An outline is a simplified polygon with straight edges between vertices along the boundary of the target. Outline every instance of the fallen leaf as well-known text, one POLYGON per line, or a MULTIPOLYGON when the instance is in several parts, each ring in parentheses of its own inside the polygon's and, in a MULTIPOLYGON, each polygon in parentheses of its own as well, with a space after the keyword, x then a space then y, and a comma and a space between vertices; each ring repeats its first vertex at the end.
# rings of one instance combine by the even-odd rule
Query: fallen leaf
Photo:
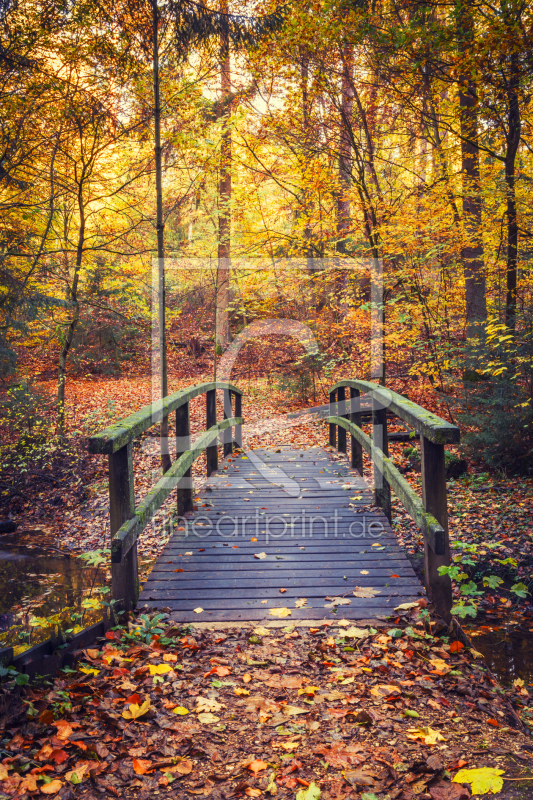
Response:
POLYGON ((382 591, 376 590, 371 587, 356 587, 357 588, 353 591, 353 595, 360 598, 373 598, 382 591))
POLYGON ((401 604, 393 609, 396 611, 405 610, 409 610, 418 606, 418 603, 414 602, 407 602, 409 603, 405 603, 401 604))
POLYGON ((302 598, 295 600, 295 607, 297 608, 301 608, 307 605, 307 599, 303 598, 302 598))
POLYGON ((267 554, 265 552, 261 552, 263 553, 254 554, 254 558, 262 560, 263 559, 267 558, 267 554))
POLYGON ((453 777, 452 781, 458 783, 471 783, 472 791, 473 795, 491 793, 495 794, 501 791, 503 784, 503 780, 500 776, 504 774, 504 770, 487 767, 473 769, 462 769, 453 777))
POLYGON ((261 760, 255 760, 248 764, 248 769, 249 769, 256 774, 261 771, 268 768, 268 763, 261 760))
POLYGON ((165 768, 165 772, 176 773, 185 775, 190 774, 193 768, 193 762, 188 759, 181 760, 175 765, 169 768, 165 768))
POLYGON ((280 617, 286 617, 291 616, 291 610, 287 608, 283 607, 281 608, 275 608, 271 609, 269 613, 271 616, 280 617))
POLYGON ((360 574, 364 575, 368 575, 369 573, 370 572, 366 570, 362 570, 361 569, 360 574))
POLYGON ((364 638, 370 635, 370 631, 367 629, 361 629, 353 626, 347 629, 339 630, 339 635, 344 637, 351 638, 364 638))
POLYGON ((252 678, 252 677, 249 673, 245 673, 242 677, 242 679, 244 683, 248 683, 251 682, 252 678))
POLYGON ((133 768, 136 774, 142 775, 146 774, 153 769, 152 761, 148 760, 133 759, 133 768))
POLYGON ((253 633, 257 635, 262 636, 270 635, 272 632, 271 630, 265 627, 259 626, 253 630, 253 633))
POLYGON ((204 609, 200 607, 198 607, 194 609, 194 613, 201 614, 199 613, 203 613, 204 609))
POLYGON ((220 721, 220 718, 211 713, 198 713, 198 720, 203 724, 210 724, 215 723, 220 721))
POLYGON ((169 673, 173 669, 167 664, 159 664, 157 665, 149 665, 150 676, 161 675, 169 673))
POLYGON ((177 655, 172 653, 165 653, 163 656, 163 660, 167 662, 177 662, 177 655))
POLYGON ((470 790, 456 784, 444 781, 440 781, 428 788, 432 800, 470 800, 470 790))
POLYGON ((197 713, 218 711, 222 709, 224 705, 213 699, 206 698, 202 697, 197 697, 197 706, 196 711, 197 713))
POLYGON ((135 703, 130 705, 128 709, 125 709, 122 713, 122 718, 127 719, 135 720, 147 713, 151 706, 150 699, 146 698, 144 702, 140 706, 135 703))
POLYGON ((318 800, 321 796, 321 791, 319 787, 313 782, 309 786, 299 791, 296 796, 296 800, 318 800))
POLYGON ((100 670, 99 670, 92 668, 80 668, 80 670, 79 671, 87 675, 92 675, 96 676, 100 674, 100 670))
POLYGON ((423 727, 419 728, 409 729, 411 732, 406 734, 407 738, 414 740, 419 739, 423 740, 425 744, 429 745, 436 744, 437 741, 445 741, 444 736, 437 731, 428 727, 423 727))
POLYGON ((177 707, 173 709, 173 713, 179 715, 184 715, 189 714, 189 710, 186 708, 182 706, 177 706, 177 707))
POLYGON ((5 781, 8 777, 8 771, 6 767, 2 764, 0 764, 0 781, 5 781))
POLYGON ((45 794, 56 794, 62 787, 64 783, 56 778, 49 783, 40 786, 40 791, 45 794))
POLYGON ((281 593, 286 593, 287 591, 287 589, 285 588, 280 588, 279 591, 281 593))
POLYGON ((241 687, 234 687, 234 691, 236 695, 241 696, 245 696, 250 694, 250 691, 241 687))
POLYGON ((326 608, 347 605, 351 603, 350 599, 342 597, 326 597, 325 599, 331 602, 325 606, 326 608))
POLYGON ((456 640, 452 642, 451 641, 449 649, 451 653, 456 653, 463 649, 464 649, 465 645, 461 642, 456 640))

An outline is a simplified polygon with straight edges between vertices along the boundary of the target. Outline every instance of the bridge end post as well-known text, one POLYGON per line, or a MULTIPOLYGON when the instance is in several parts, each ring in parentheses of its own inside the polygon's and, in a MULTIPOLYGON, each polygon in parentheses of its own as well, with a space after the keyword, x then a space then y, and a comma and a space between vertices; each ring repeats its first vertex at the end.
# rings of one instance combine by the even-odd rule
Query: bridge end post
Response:
MULTIPOLYGON (((223 430, 222 435, 224 443, 224 448, 223 452, 225 457, 229 455, 233 452, 233 440, 231 428, 223 430)), ((224 419, 228 419, 232 417, 232 392, 226 388, 224 391, 224 419)))
MULTIPOLYGON (((337 426, 333 423, 329 423, 329 446, 336 448, 337 443, 337 439, 336 430, 337 426)), ((336 391, 329 392, 329 416, 336 416, 336 391)))
POLYGON ((392 518, 391 505, 391 490, 390 485, 384 476, 379 464, 380 451, 384 456, 388 457, 387 411, 387 409, 382 407, 380 401, 373 398, 373 414, 372 418, 373 424, 373 451, 374 477, 374 499, 375 505, 380 506, 390 523, 392 518))
MULTIPOLYGON (((208 429, 214 425, 216 425, 216 389, 206 391, 206 428, 208 429)), ((214 444, 206 448, 206 473, 208 477, 215 471, 218 469, 218 446, 216 440, 214 444)))
POLYGON ((444 445, 435 443, 421 435, 421 446, 422 497, 425 510, 434 516, 445 531, 445 542, 444 553, 439 555, 434 552, 429 543, 427 535, 424 536, 425 574, 426 590, 435 607, 436 612, 447 622, 451 622, 451 608, 453 603, 451 581, 448 575, 439 575, 438 570, 439 566, 449 566, 451 562, 448 531, 447 498, 446 486, 444 445))
MULTIPOLYGON (((339 401, 338 408, 339 415, 347 419, 348 415, 346 413, 346 392, 345 387, 339 387, 337 395, 339 401)), ((345 428, 338 426, 338 448, 339 452, 347 453, 347 433, 345 428)))
MULTIPOLYGON (((355 437, 351 434, 351 467, 358 470, 361 475, 363 475, 363 450, 362 446, 355 437)), ((361 428, 362 421, 360 413, 352 409, 352 404, 350 404, 350 411, 349 418, 351 422, 361 428)), ((360 391, 352 387, 350 389, 350 400, 352 401, 360 397, 360 391)))
MULTIPOLYGON (((176 409, 176 460, 185 452, 190 449, 190 420, 189 401, 176 409)), ((191 510, 193 505, 193 493, 191 469, 190 467, 178 482, 177 493, 177 513, 178 517, 182 517, 186 512, 191 510)))
MULTIPOLYGON (((242 448, 242 425, 236 425, 234 429, 234 442, 237 447, 242 448)), ((241 394, 235 393, 235 417, 242 417, 242 398, 241 394)))
MULTIPOLYGON (((135 510, 133 463, 132 454, 132 443, 128 442, 125 446, 108 456, 109 470, 110 526, 111 540, 123 524, 134 516, 135 510)), ((137 544, 135 543, 119 563, 111 563, 112 581, 112 595, 118 606, 127 611, 134 609, 138 601, 139 591, 137 544)))

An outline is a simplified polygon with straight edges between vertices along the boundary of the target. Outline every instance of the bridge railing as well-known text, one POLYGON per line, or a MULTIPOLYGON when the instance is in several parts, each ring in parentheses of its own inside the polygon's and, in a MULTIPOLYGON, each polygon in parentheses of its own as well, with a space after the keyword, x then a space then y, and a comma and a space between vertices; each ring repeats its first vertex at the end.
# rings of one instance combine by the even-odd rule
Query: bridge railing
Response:
POLYGON ((391 390, 371 382, 358 380, 341 380, 330 389, 329 442, 341 452, 347 453, 347 432, 351 439, 351 465, 363 475, 363 449, 371 455, 374 472, 374 503, 382 508, 387 518, 391 521, 391 487, 422 532, 424 539, 425 573, 426 589, 438 613, 447 620, 451 620, 452 594, 449 575, 439 575, 438 567, 450 565, 445 466, 445 445, 460 442, 459 428, 391 390), (388 412, 406 422, 420 436, 421 450, 422 500, 394 465, 389 457, 388 448, 387 417, 388 412), (362 430, 361 394, 372 400, 372 438, 362 430), (349 388, 349 399, 345 394, 349 388))
POLYGON ((231 384, 222 382, 200 384, 175 393, 145 407, 89 438, 89 452, 108 455, 112 577, 112 595, 117 604, 127 610, 135 607, 139 594, 137 539, 151 519, 172 491, 177 488, 177 508, 179 517, 193 508, 193 489, 191 473, 192 465, 205 449, 208 477, 218 466, 218 438, 223 439, 224 455, 231 454, 234 444, 242 446, 242 391, 231 384), (133 459, 133 441, 151 427, 159 423, 176 411, 176 460, 135 509, 133 459), (201 394, 206 394, 206 431, 191 444, 190 431, 190 401, 201 394), (224 391, 224 420, 217 422, 216 390, 224 391))

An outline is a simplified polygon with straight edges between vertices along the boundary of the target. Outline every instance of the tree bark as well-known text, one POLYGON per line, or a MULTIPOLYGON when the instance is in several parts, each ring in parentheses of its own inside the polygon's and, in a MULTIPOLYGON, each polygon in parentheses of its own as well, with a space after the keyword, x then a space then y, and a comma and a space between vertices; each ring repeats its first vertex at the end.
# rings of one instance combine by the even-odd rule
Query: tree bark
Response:
POLYGON ((518 55, 517 51, 513 49, 510 56, 510 72, 507 93, 507 103, 508 125, 505 164, 505 178, 507 190, 506 215, 507 219, 507 265, 506 270, 507 288, 505 316, 508 327, 513 331, 516 326, 518 242, 518 223, 517 218, 515 162, 521 135, 521 119, 518 94, 520 85, 518 55))
MULTIPOLYGON (((228 312, 230 280, 231 236, 231 209, 232 187, 231 173, 232 141, 230 125, 231 103, 229 99, 231 94, 231 66, 229 40, 229 33, 227 29, 222 32, 220 39, 220 61, 221 103, 224 108, 222 127, 218 195, 219 210, 218 217, 219 234, 216 291, 216 328, 215 337, 217 354, 228 346, 230 339, 229 316, 228 312)), ((228 14, 228 0, 221 0, 221 12, 228 14)))
MULTIPOLYGON (((152 0, 153 70, 154 116, 154 141, 155 163, 156 197, 156 221, 158 272, 158 335, 160 382, 160 398, 166 397, 168 393, 167 353, 166 332, 166 296, 164 254, 164 225, 162 187, 161 128, 158 29, 159 18, 157 4, 157 0, 152 0)), ((163 473, 167 471, 171 465, 169 450, 168 419, 164 418, 161 422, 160 427, 161 464, 163 473)))
POLYGON ((342 65, 341 110, 339 152, 339 193, 337 201, 337 241, 336 248, 339 253, 346 254, 346 238, 351 225, 351 219, 349 193, 352 181, 351 174, 351 151, 352 147, 351 132, 354 97, 352 82, 353 56, 350 47, 346 45, 343 49, 342 56, 342 65))
MULTIPOLYGON (((484 270, 484 256, 482 238, 482 208, 480 192, 480 178, 478 136, 477 92, 476 85, 470 76, 470 72, 463 61, 463 72, 459 80, 459 89, 462 177, 462 205, 464 234, 467 240, 463 245, 461 253, 465 282, 466 318, 466 329, 467 337, 473 337, 479 330, 479 324, 487 319, 486 292, 486 284, 484 270)), ((470 0, 459 0, 457 19, 457 30, 460 56, 464 59, 468 59, 474 36, 474 25, 470 0)))

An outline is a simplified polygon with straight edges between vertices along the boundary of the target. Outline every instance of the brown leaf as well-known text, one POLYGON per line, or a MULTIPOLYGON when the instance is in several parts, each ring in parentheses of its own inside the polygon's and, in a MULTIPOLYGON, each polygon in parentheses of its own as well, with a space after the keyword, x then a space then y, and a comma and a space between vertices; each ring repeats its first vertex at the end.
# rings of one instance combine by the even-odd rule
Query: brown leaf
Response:
POLYGON ((363 747, 359 744, 344 745, 344 743, 334 742, 331 746, 321 745, 316 748, 315 752, 321 754, 328 763, 335 768, 340 768, 353 766, 357 767, 367 759, 367 755, 363 747))
POLYGON ((471 795, 469 790, 456 783, 451 783, 443 781, 440 781, 429 788, 429 792, 431 796, 432 800, 469 800, 471 795))
POLYGON ((362 769, 357 769, 355 770, 346 770, 342 773, 346 781, 354 787, 370 787, 376 785, 376 773, 362 769))
POLYGON ((175 773, 179 774, 186 775, 190 774, 193 768, 193 761, 186 759, 181 760, 175 765, 165 770, 165 772, 175 773))

